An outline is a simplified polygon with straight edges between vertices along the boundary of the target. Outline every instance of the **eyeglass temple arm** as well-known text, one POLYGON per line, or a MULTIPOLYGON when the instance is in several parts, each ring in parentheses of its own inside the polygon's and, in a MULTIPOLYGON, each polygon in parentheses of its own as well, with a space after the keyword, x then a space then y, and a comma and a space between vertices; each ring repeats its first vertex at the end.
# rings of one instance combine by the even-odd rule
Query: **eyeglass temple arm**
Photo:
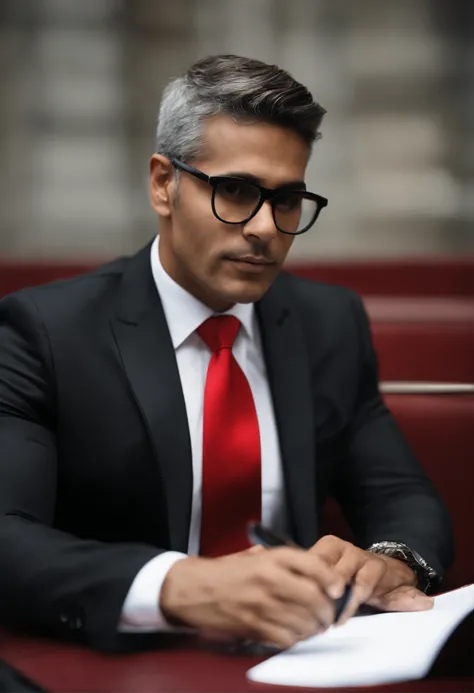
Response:
POLYGON ((211 182, 211 177, 200 171, 184 163, 179 160, 174 158, 170 158, 170 162, 177 168, 182 170, 208 183, 211 182))

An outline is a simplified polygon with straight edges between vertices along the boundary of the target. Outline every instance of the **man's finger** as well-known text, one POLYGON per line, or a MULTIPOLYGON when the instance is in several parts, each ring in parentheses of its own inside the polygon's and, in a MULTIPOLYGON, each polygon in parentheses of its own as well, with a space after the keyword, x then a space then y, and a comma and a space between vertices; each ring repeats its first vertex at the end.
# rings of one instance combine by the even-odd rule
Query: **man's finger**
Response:
POLYGON ((331 598, 336 599, 342 596, 345 586, 344 581, 335 569, 330 566, 319 556, 303 550, 287 548, 270 549, 275 552, 279 564, 284 567, 295 573, 316 581, 316 582, 331 598))
POLYGON ((330 535, 324 535, 308 552, 313 553, 323 558, 329 565, 335 566, 350 545, 350 543, 337 537, 330 535))
POLYGON ((424 593, 413 587, 408 587, 404 586, 382 595, 372 597, 368 602, 369 605, 388 611, 392 611, 413 612, 433 609, 434 602, 433 598, 424 594, 424 593))
POLYGON ((385 573, 387 568, 384 562, 372 557, 365 558, 364 554, 358 552, 357 556, 349 555, 352 552, 347 552, 336 566, 337 570, 349 577, 354 574, 352 582, 352 595, 338 622, 339 626, 344 623, 356 613, 360 605, 366 603, 373 594, 377 586, 385 573))
POLYGON ((282 602, 289 606, 304 610, 307 614, 311 614, 321 622, 324 626, 329 627, 334 622, 334 605, 333 601, 319 585, 316 581, 299 575, 279 569, 275 576, 275 582, 270 588, 271 594, 282 602))
POLYGON ((365 582, 372 584, 373 580, 380 577, 385 571, 385 564, 380 558, 375 556, 356 547, 349 545, 344 553, 335 565, 336 570, 344 579, 346 582, 358 575, 358 583, 361 587, 365 582))
POLYGON ((251 555, 261 553, 265 551, 266 550, 265 546, 264 546, 260 544, 256 544, 258 545, 254 545, 247 549, 241 552, 242 553, 250 554, 251 555))
POLYGON ((266 602, 266 607, 262 612, 262 618, 270 625, 276 625, 294 633, 295 636, 298 640, 305 639, 328 628, 331 623, 324 623, 318 618, 317 614, 303 607, 293 604, 288 604, 276 599, 271 599, 266 602))
POLYGON ((236 639, 236 634, 213 628, 204 628, 198 631, 198 636, 202 639, 218 643, 233 643, 236 639))
POLYGON ((241 555, 239 556, 248 555, 252 555, 261 553, 266 551, 266 547, 262 545, 258 544, 257 545, 253 545, 248 548, 228 555, 235 555, 233 556, 241 555))

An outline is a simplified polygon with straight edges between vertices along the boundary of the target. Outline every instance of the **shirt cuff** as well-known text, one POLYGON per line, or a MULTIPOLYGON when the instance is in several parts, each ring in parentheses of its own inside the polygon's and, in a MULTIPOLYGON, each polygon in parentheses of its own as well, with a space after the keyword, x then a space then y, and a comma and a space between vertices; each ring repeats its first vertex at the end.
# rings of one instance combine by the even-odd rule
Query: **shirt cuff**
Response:
POLYGON ((170 551, 160 554, 145 564, 134 579, 123 605, 118 630, 123 633, 166 632, 187 632, 187 628, 180 628, 170 625, 159 608, 161 587, 170 569, 175 563, 188 557, 186 554, 170 551))

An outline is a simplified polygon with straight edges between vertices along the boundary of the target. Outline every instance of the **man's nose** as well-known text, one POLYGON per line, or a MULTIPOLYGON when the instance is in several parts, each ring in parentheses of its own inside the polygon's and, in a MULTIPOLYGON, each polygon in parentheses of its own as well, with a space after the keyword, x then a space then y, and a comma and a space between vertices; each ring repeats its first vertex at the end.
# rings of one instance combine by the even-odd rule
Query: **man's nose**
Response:
POLYGON ((245 236, 255 236, 264 241, 269 241, 279 233, 274 221, 273 214, 270 202, 266 200, 255 216, 243 226, 243 231, 245 236))

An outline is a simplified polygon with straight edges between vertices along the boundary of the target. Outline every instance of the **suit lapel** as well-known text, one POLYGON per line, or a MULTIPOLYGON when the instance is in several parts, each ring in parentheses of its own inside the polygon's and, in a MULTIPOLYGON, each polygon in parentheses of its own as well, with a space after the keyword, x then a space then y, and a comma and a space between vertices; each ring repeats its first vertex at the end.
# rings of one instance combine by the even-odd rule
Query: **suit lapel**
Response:
POLYGON ((301 326, 295 311, 291 306, 283 274, 274 284, 257 306, 257 312, 260 324, 265 358, 277 423, 282 457, 291 532, 298 543, 305 547, 311 546, 317 538, 316 478, 315 467, 314 414, 310 378, 310 367, 301 326))
POLYGON ((112 328, 123 365, 149 434, 160 471, 166 498, 170 543, 172 550, 187 552, 192 496, 192 453, 185 404, 174 350, 159 296, 150 269, 150 246, 131 259, 123 276, 117 315, 112 321, 112 328))

